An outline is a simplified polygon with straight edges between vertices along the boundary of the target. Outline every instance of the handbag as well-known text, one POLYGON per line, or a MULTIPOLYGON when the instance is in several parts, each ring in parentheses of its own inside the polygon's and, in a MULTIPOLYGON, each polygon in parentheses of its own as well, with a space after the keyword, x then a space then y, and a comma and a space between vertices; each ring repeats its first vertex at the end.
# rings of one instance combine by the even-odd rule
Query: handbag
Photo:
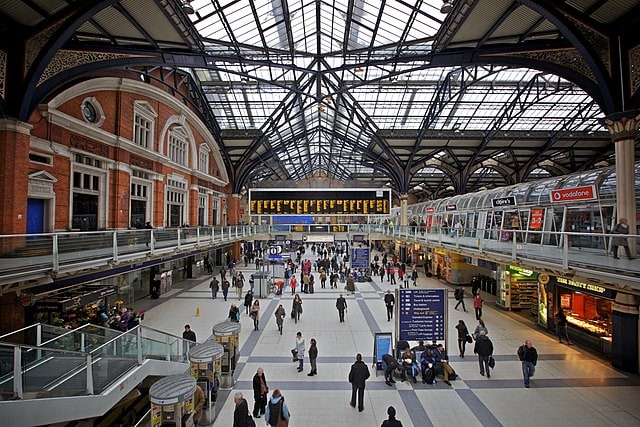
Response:
POLYGON ((466 338, 466 342, 468 343, 472 343, 473 341, 472 337, 471 336, 467 334, 465 340, 466 338))
POLYGON ((285 419, 284 420, 283 414, 284 406, 284 402, 285 401, 281 400, 280 409, 276 424, 276 427, 288 427, 289 423, 289 421, 285 419))
POLYGON ((291 351, 293 359, 293 362, 296 362, 300 359, 298 357, 298 353, 297 349, 292 349, 291 351))
POLYGON ((495 358, 494 360, 493 356, 489 356, 489 358, 488 363, 489 367, 493 369, 495 366, 495 358))

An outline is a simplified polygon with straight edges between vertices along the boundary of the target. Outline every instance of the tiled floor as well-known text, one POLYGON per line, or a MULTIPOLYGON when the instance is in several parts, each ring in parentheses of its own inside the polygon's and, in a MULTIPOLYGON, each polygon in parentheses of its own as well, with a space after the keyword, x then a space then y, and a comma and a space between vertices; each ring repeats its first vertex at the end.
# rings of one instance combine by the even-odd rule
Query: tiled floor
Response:
MULTIPOLYGON (((289 314, 292 299, 289 293, 277 299, 262 299, 260 331, 254 332, 252 321, 242 310, 241 357, 233 389, 221 392, 216 408, 217 416, 214 426, 230 426, 233 422, 233 392, 243 391, 251 409, 253 405, 252 378, 258 367, 263 367, 270 389, 280 388, 292 413, 290 426, 339 426, 366 427, 379 426, 386 417, 387 406, 393 405, 404 426, 557 426, 640 426, 640 379, 615 370, 605 361, 579 347, 560 344, 553 337, 488 304, 484 310, 484 318, 495 348, 496 367, 490 379, 480 376, 477 360, 469 344, 465 359, 458 358, 455 324, 462 318, 472 330, 476 323, 473 314, 454 310, 453 292, 450 292, 448 329, 452 365, 460 377, 449 386, 440 381, 433 385, 398 383, 392 388, 385 385, 382 374, 376 376, 373 369, 365 390, 365 410, 361 413, 349 406, 350 386, 346 378, 357 353, 361 353, 371 369, 374 331, 392 331, 392 323, 387 322, 382 295, 391 285, 377 282, 358 283, 355 295, 346 296, 349 308, 344 323, 339 323, 335 302, 340 290, 316 289, 315 295, 303 294, 304 314, 297 325, 287 316, 282 337, 278 334, 273 313, 280 302, 289 314), (306 363, 304 373, 298 373, 290 355, 296 331, 303 331, 308 346, 311 338, 318 340, 318 376, 307 377, 310 367, 306 363), (514 350, 526 339, 531 339, 540 356, 531 389, 524 389, 520 365, 514 350)), ((226 318, 230 304, 238 301, 231 292, 227 303, 221 298, 212 300, 207 279, 198 285, 177 294, 146 312, 145 325, 180 335, 185 324, 189 323, 201 342, 211 335, 212 326, 226 318), (201 313, 196 318, 196 307, 201 313)), ((444 287, 441 283, 423 276, 418 281, 419 287, 444 287)), ((265 425, 261 418, 256 424, 265 425)))

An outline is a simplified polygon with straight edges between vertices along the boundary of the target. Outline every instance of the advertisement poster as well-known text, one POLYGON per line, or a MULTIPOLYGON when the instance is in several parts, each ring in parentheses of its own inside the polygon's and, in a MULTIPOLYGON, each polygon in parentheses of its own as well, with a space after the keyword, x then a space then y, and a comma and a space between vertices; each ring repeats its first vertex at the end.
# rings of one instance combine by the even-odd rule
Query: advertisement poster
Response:
POLYGON ((441 341, 445 340, 447 291, 444 289, 399 289, 399 340, 416 341, 422 340, 427 341, 437 340, 441 341))
POLYGON ((375 333, 374 352, 374 360, 376 364, 376 370, 382 370, 382 356, 385 354, 393 354, 393 347, 392 334, 385 332, 383 333, 375 333))

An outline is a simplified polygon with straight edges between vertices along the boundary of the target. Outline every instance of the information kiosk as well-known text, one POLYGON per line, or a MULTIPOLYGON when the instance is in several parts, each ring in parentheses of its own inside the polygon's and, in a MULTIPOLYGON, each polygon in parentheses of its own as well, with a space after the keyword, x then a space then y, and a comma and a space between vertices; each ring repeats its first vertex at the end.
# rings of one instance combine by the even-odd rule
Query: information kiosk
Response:
POLYGON ((149 395, 151 404, 151 426, 156 427, 160 426, 165 427, 193 427, 194 394, 196 389, 196 379, 187 375, 173 375, 161 379, 155 382, 151 387, 149 391, 149 395))
POLYGON ((223 388, 231 388, 234 382, 233 377, 237 361, 239 357, 239 336, 241 329, 240 323, 236 322, 225 321, 218 324, 213 327, 213 335, 215 341, 222 345, 224 350, 221 360, 221 369, 220 386, 223 388))
POLYGON ((212 340, 209 340, 204 343, 196 346, 189 351, 188 355, 190 363, 190 370, 191 376, 195 378, 199 387, 203 390, 205 395, 204 410, 199 421, 199 425, 210 425, 214 421, 216 416, 214 403, 215 403, 220 382, 221 366, 221 361, 224 351, 224 349, 222 345, 212 340))

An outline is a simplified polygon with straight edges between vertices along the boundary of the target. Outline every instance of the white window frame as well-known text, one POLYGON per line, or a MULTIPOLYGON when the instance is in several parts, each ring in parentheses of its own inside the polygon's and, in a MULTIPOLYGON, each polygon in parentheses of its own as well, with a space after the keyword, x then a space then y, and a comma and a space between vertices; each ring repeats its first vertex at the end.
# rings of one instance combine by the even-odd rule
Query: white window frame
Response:
POLYGON ((81 153, 72 153, 69 184, 69 212, 68 223, 70 228, 73 223, 73 192, 95 195, 98 195, 98 213, 97 230, 106 229, 108 218, 107 201, 108 187, 108 177, 107 162, 101 159, 81 153), (83 175, 97 176, 99 179, 98 190, 74 187, 74 176, 77 171, 83 175), (83 163, 77 162, 76 155, 82 156, 83 163), (99 161, 100 168, 86 163, 94 163, 99 161))
POLYGON ((167 227, 171 227, 170 220, 171 210, 169 205, 177 205, 181 206, 181 219, 180 224, 177 225, 178 227, 187 222, 188 216, 188 210, 189 202, 188 198, 189 194, 187 180, 178 175, 169 175, 165 188, 165 224, 167 227))
POLYGON ((182 126, 176 126, 169 131, 167 137, 167 155, 170 161, 186 167, 188 158, 188 134, 182 126))
POLYGON ((198 170, 203 173, 210 175, 209 167, 210 155, 211 150, 207 144, 201 144, 199 151, 199 157, 198 170))
POLYGON ((146 101, 134 101, 133 127, 133 143, 143 148, 153 151, 154 133, 157 114, 146 101))
MULTIPOLYGON (((145 217, 148 221, 152 221, 153 193, 154 189, 152 180, 132 175, 130 179, 130 190, 129 213, 130 211, 129 219, 129 223, 131 222, 131 218, 132 200, 146 201, 145 217), (146 195, 134 194, 133 188, 139 189, 145 188, 146 195)), ((136 190, 135 193, 139 193, 136 190)))

